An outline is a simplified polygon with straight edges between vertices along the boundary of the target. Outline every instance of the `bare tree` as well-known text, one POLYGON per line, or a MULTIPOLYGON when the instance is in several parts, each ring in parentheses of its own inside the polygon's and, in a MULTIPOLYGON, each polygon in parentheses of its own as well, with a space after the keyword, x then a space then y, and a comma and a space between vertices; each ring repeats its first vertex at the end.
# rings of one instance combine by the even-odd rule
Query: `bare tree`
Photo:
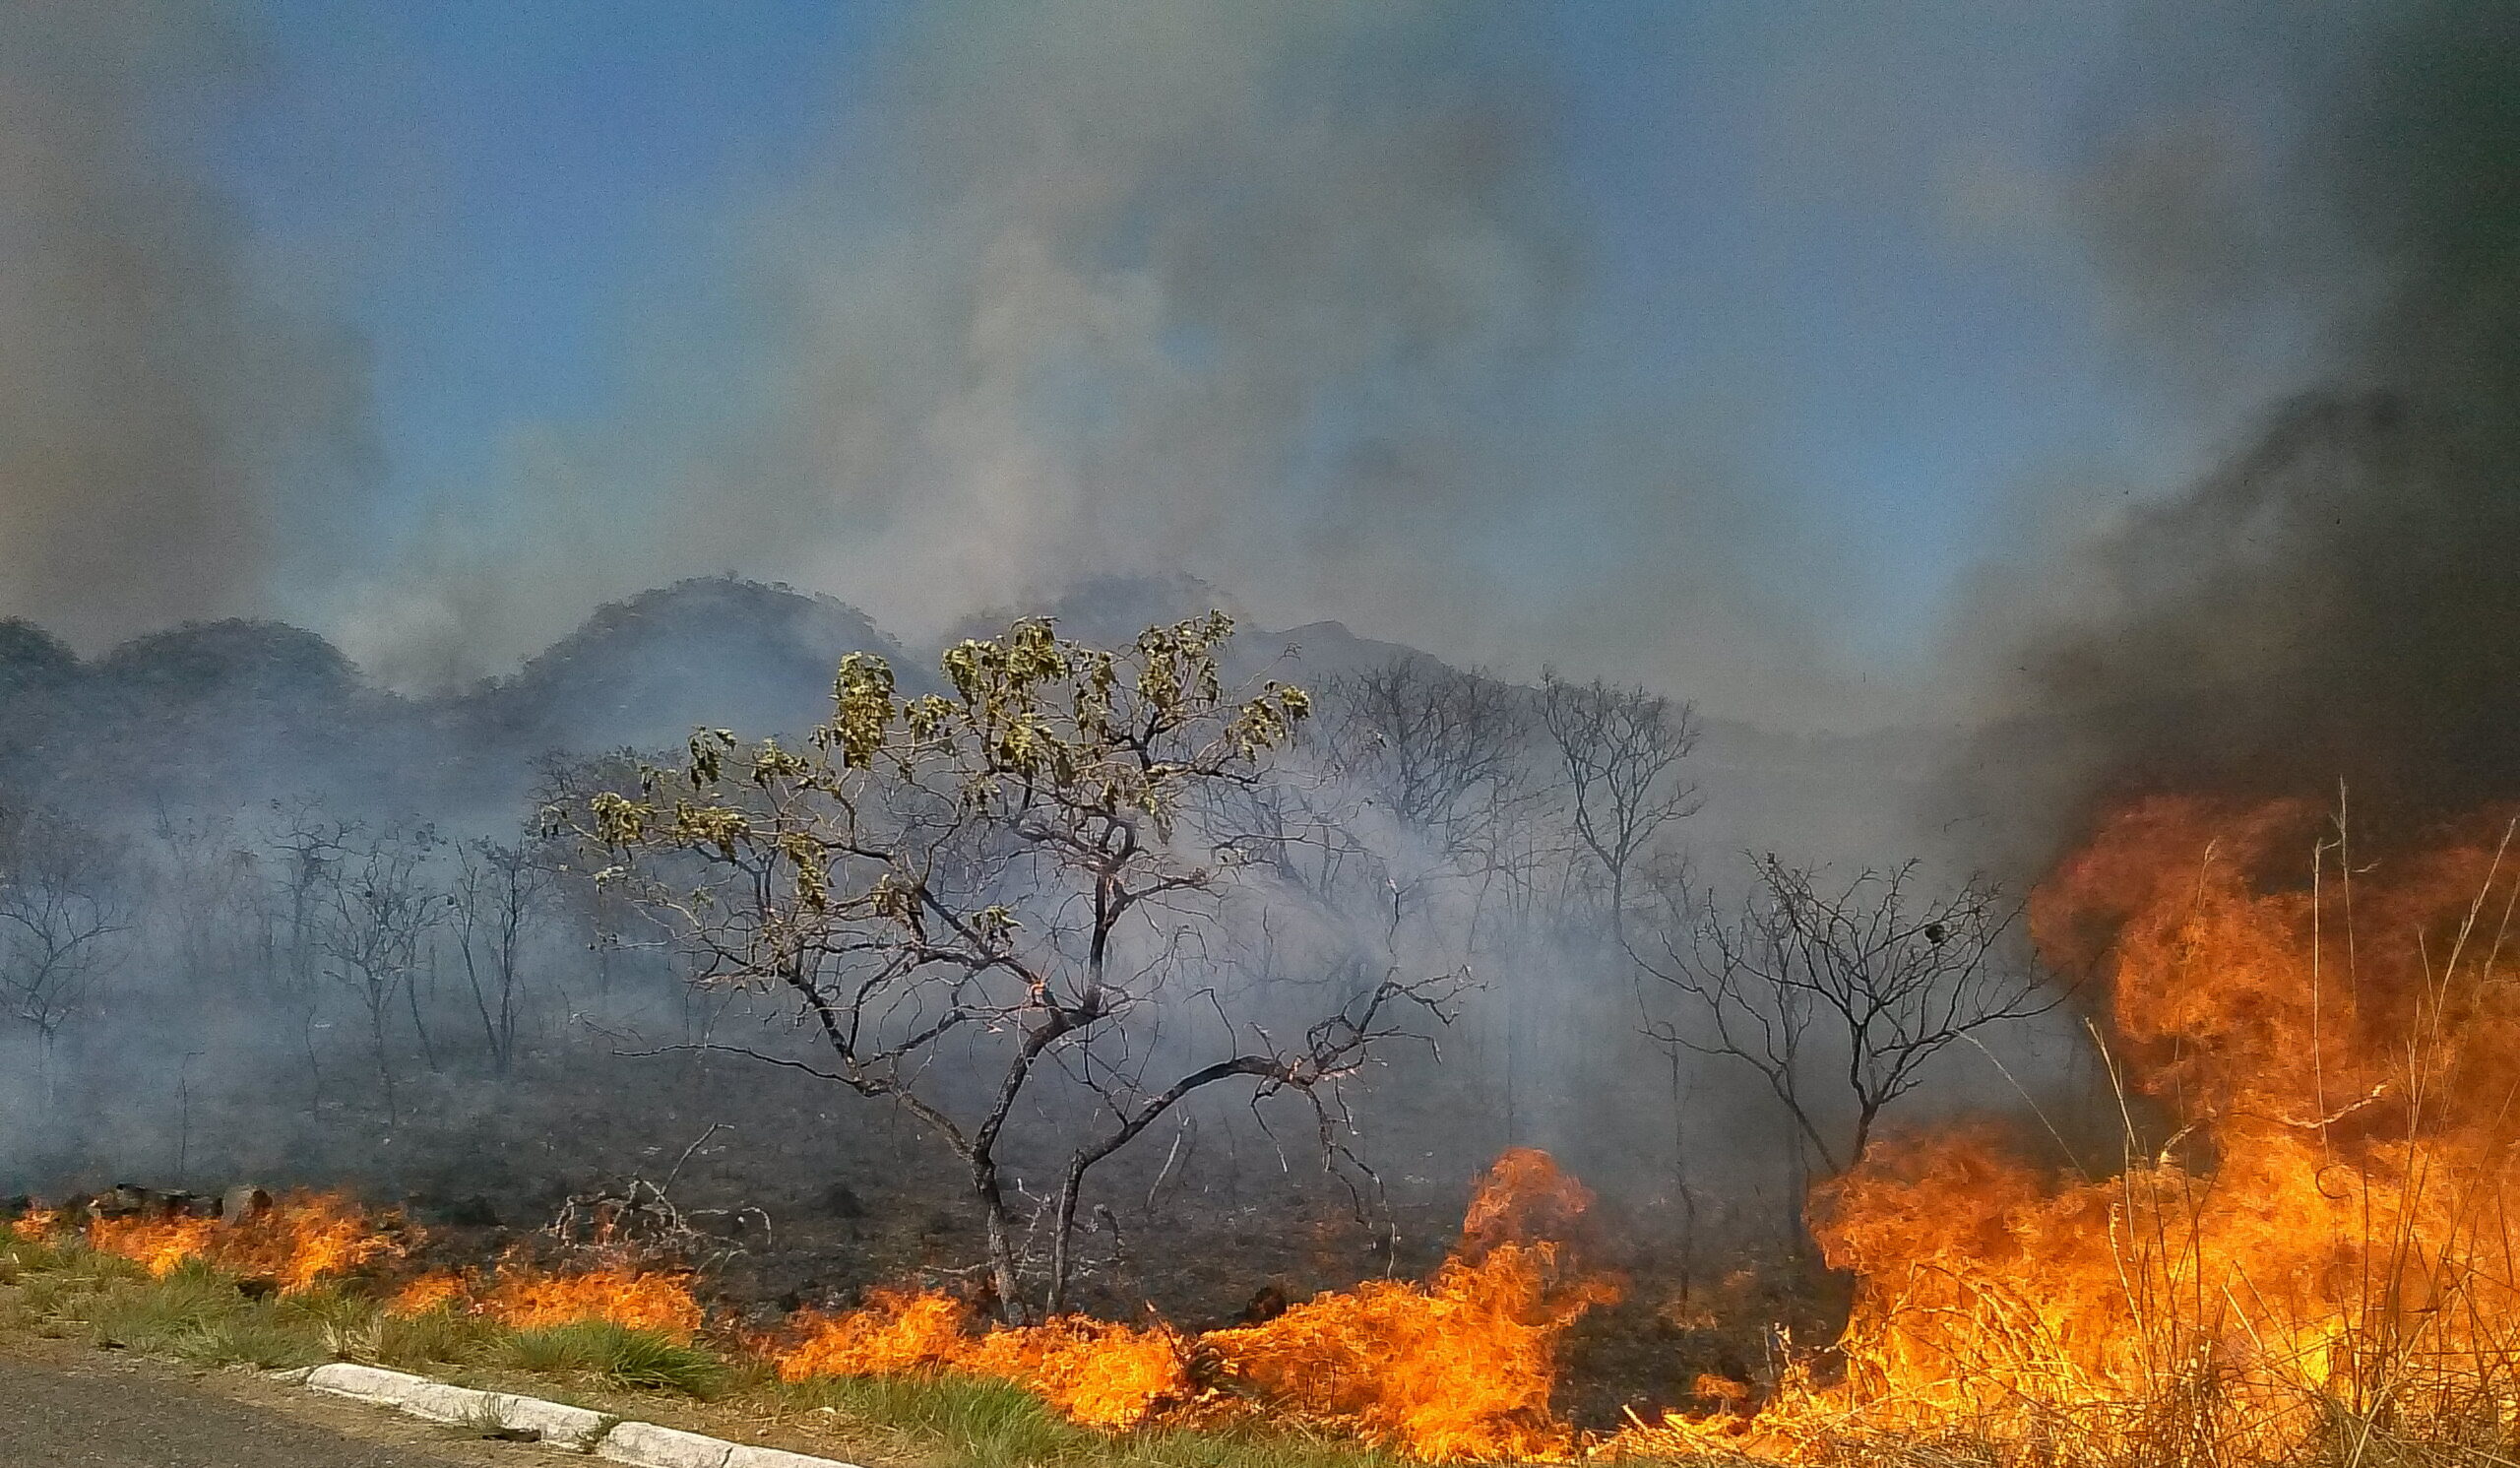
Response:
POLYGON ((1694 749, 1701 732, 1692 708, 1637 686, 1613 685, 1598 678, 1587 684, 1573 684, 1544 670, 1541 712, 1566 780, 1567 818, 1579 845, 1599 866, 1606 886, 1612 941, 1623 947, 1630 886, 1638 864, 1666 826, 1696 812, 1702 803, 1696 785, 1679 777, 1677 765, 1694 749))
POLYGON ((112 944, 133 925, 126 854, 120 842, 86 826, 50 805, 0 807, 0 1002, 37 1033, 45 1097, 51 1097, 55 1046, 62 1029, 85 1011, 112 954, 112 944))
POLYGON ((326 895, 360 824, 335 815, 313 797, 273 801, 263 842, 272 849, 279 925, 285 934, 287 974, 302 996, 311 996, 321 962, 319 932, 326 895))
POLYGON ((429 933, 445 919, 453 898, 437 886, 431 861, 441 842, 433 826, 397 824, 369 834, 349 836, 320 894, 315 938, 327 977, 350 989, 364 1008, 389 1124, 400 1120, 388 1034, 388 1016, 397 997, 405 998, 425 1049, 413 988, 429 933))
POLYGON ((1421 656, 1400 656, 1374 668, 1325 680, 1320 690, 1326 715, 1323 740, 1335 768, 1448 857, 1495 857, 1502 827, 1533 796, 1525 759, 1527 715, 1520 691, 1479 672, 1458 670, 1421 656))
POLYGON ((1862 1160, 1882 1111, 1917 1087, 1936 1054, 1980 1031, 2045 1014, 2066 997, 2005 941, 2020 913, 1989 884, 1975 878, 1944 894, 1917 894, 1918 864, 1861 873, 1843 883, 1824 883, 1818 871, 1790 866, 1771 855, 1755 861, 1749 893, 1728 912, 1709 898, 1689 939, 1664 943, 1664 961, 1646 966, 1685 1002, 1680 1016, 1650 1023, 1649 1033, 1668 1046, 1747 1065, 1763 1078, 1826 1172, 1838 1175, 1862 1160), (1812 1092, 1825 1070, 1853 1113, 1846 1133, 1832 1137, 1832 1107, 1812 1092))
POLYGON ((1209 945, 1224 938, 1217 905, 1249 867, 1187 820, 1203 785, 1256 780, 1310 707, 1302 690, 1269 683, 1232 698, 1221 688, 1219 654, 1231 622, 1217 614, 1146 633, 1117 653, 1057 638, 1046 619, 1019 620, 1002 639, 962 642, 942 660, 949 693, 902 699, 882 659, 851 654, 838 672, 833 715, 800 753, 772 742, 746 747, 723 730, 695 734, 683 769, 647 771, 637 792, 597 796, 589 834, 620 862, 606 873, 691 944, 698 983, 786 991, 821 1058, 705 1041, 689 1048, 738 1051, 904 1107, 962 1162, 986 1232, 988 1293, 1002 1315, 1024 1314, 1027 1226, 1047 1236, 1039 1308, 1064 1308, 1081 1196, 1090 1172, 1194 1094, 1228 1080, 1309 1097, 1327 1149, 1345 1118, 1338 1089, 1379 1043, 1405 1035, 1407 1015, 1440 1011, 1444 983, 1385 979, 1285 1042, 1210 981, 1209 945), (1008 1127, 1020 1117, 1050 1119, 1054 1181, 1039 1199, 1007 1168, 1008 1127), (959 1088, 941 1059, 949 1043, 988 1059, 995 1080, 959 1088), (1045 1099, 1027 1090, 1063 1082, 1070 1088, 1045 1099))
MULTIPOLYGON (((1395 818, 1399 829, 1383 844, 1389 922, 1386 937, 1396 953, 1403 945, 1403 922, 1418 920, 1410 940, 1470 963, 1492 951, 1502 933, 1494 919, 1500 896, 1505 921, 1531 917, 1533 830, 1546 793, 1532 760, 1528 692, 1474 670, 1457 669, 1423 656, 1404 654, 1327 685, 1332 767, 1395 818), (1467 900, 1466 913, 1441 901, 1449 893, 1467 900)), ((1499 1148, 1522 1140, 1533 968, 1514 964, 1493 987, 1495 1014, 1480 1039, 1493 1046, 1499 1148)), ((1374 823, 1356 819, 1355 830, 1371 830, 1374 823)))
POLYGON ((485 1042, 497 1075, 509 1075, 515 1055, 522 957, 528 929, 548 898, 556 873, 529 845, 480 839, 462 846, 451 913, 469 986, 484 1030, 485 1042))
POLYGON ((275 959, 266 946, 272 930, 264 916, 263 872, 232 817, 223 814, 180 816, 161 802, 153 822, 158 879, 152 891, 170 930, 172 955, 181 971, 200 984, 215 974, 251 972, 257 959, 275 959))

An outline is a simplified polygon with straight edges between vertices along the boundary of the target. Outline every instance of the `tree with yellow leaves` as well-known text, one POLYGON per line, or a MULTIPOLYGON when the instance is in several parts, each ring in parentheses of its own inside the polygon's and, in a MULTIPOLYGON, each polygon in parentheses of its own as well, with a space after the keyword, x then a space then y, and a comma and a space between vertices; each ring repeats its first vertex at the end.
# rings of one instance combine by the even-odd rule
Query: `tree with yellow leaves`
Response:
POLYGON ((554 812, 608 854, 602 877, 664 922, 691 958, 693 983, 785 993, 813 1046, 799 1053, 707 1042, 901 1105, 961 1161, 986 1232, 985 1293, 1008 1319, 1065 1308, 1088 1173, 1195 1093, 1227 1081, 1310 1098, 1327 1146, 1345 1117, 1338 1087, 1417 1017, 1442 1019, 1451 980, 1386 978, 1284 1041, 1217 985, 1220 902, 1254 864, 1208 817, 1212 792, 1263 782, 1311 710, 1304 690, 1268 681, 1228 694, 1220 663, 1231 620, 1213 614, 1146 631, 1127 649, 1103 650, 1059 637, 1049 619, 1018 619, 1001 638, 964 641, 943 656, 941 691, 906 697, 884 659, 853 653, 838 669, 831 716, 798 747, 701 731, 678 768, 642 767, 636 790, 598 793, 580 810, 554 812), (1040 1192, 1008 1175, 1009 1122, 1044 1110, 1044 1087, 1067 1087, 1060 1128, 1040 1192))

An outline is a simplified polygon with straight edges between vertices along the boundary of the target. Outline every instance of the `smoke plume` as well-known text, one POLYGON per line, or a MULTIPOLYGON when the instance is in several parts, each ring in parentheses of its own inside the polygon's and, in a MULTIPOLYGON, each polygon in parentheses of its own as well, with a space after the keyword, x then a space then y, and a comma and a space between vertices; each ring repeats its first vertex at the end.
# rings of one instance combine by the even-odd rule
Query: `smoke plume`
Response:
POLYGON ((800 171, 779 177, 721 233, 710 281, 652 304, 633 413, 531 434, 496 481, 345 618, 344 642, 362 665, 409 684, 473 671, 550 640, 596 604, 682 575, 730 569, 839 594, 916 642, 982 605, 1038 605, 1082 579, 1189 572, 1280 626, 1337 616, 1458 659, 1628 667, 1643 642, 1658 679, 1688 671, 1692 693, 1735 708, 1826 674, 1778 580, 1774 497, 1743 435, 1756 406, 1660 380, 1617 393, 1582 339, 1588 214, 1560 152, 1567 102, 1536 9, 1506 5, 1061 1, 1040 6, 921 6, 868 47, 851 100, 800 171))
POLYGON ((2290 150, 2239 191, 2185 183, 2145 187, 2142 163, 2127 163, 2096 205, 2099 243, 2135 319, 2187 324, 2156 339, 2167 356, 2193 355, 2206 336, 2232 343, 2231 322, 2291 320, 2323 348, 2318 374, 2280 405, 2225 465, 2176 497, 2139 510, 2076 554, 2054 581, 2079 588, 2071 607, 2056 605, 2013 658, 2036 740, 2068 750, 2070 800, 2140 786, 2297 794, 2353 786, 2358 803, 2413 815, 2520 789, 2520 20, 2506 6, 2435 4, 2407 15, 2332 27, 2341 56, 2295 74, 2303 121, 2290 150))
POLYGON ((260 611, 284 555, 281 528, 292 487, 320 479, 337 492, 361 456, 362 377, 355 350, 262 296, 249 277, 242 220, 210 181, 202 138, 216 128, 219 98, 251 80, 251 57, 209 8, 149 0, 32 0, 0 8, 0 615, 30 615, 87 647, 175 620, 260 611))

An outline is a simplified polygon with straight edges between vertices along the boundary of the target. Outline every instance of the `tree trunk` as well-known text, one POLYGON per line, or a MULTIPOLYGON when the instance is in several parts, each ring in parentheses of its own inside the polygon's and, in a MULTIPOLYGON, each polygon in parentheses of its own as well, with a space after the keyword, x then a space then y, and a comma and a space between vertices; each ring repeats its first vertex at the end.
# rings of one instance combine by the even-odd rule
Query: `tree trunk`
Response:
POLYGON ((995 1313, 1004 1324, 1022 1324, 1024 1312, 1012 1232, 993 1157, 982 1151, 972 1158, 972 1174, 975 1189, 982 1206, 989 1265, 996 1302, 995 1313))
POLYGON ((425 1065, 431 1073, 438 1073, 440 1067, 435 1057, 432 1044, 424 1023, 417 1000, 417 970, 408 975, 403 986, 409 1010, 422 1053, 425 1065))
POLYGON ((389 1127, 400 1124, 394 1082, 390 1064, 385 1023, 383 1016, 391 996, 380 994, 369 1004, 372 1040, 379 1071, 381 1090, 385 1101, 389 1127))
POLYGON ((1066 1290, 1072 1266, 1071 1249, 1075 1218, 1086 1163, 1082 1157, 1072 1160, 1061 1186, 1054 1212, 1050 1273, 1045 1304, 1045 1314, 1053 1316, 1062 1313, 1066 1307, 1066 1290))

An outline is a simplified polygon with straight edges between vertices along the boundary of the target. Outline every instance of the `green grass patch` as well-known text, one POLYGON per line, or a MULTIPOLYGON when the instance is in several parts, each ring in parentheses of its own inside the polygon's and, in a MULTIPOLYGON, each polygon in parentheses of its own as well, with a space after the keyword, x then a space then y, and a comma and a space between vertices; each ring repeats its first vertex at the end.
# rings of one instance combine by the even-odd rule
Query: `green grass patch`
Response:
POLYGON ((885 1377, 818 1377, 767 1388, 791 1410, 829 1408, 860 1422, 929 1440, 944 1449, 940 1468, 1029 1468, 1035 1464, 1099 1468, 1402 1468, 1408 1461, 1350 1439, 1276 1427, 1201 1431, 1154 1429, 1124 1434, 1106 1434, 1075 1425, 1027 1390, 1002 1381, 948 1374, 885 1377))
POLYGON ((655 1333, 597 1319, 510 1332, 497 1348, 503 1364, 531 1372, 586 1372, 617 1386, 679 1391, 705 1400, 722 1394, 729 1381, 725 1364, 707 1350, 655 1333))
POLYGON ((368 1335, 359 1344, 365 1349, 352 1353, 356 1359, 405 1370, 425 1372, 438 1367, 479 1364, 496 1356, 501 1345, 512 1333, 506 1326, 472 1315, 441 1308, 410 1316, 376 1315, 368 1335))
POLYGON ((171 1354, 194 1364, 205 1366, 248 1365, 265 1370, 281 1370, 321 1364, 336 1357, 319 1337, 299 1323, 271 1318, 267 1312, 252 1309, 212 1319, 193 1329, 174 1335, 166 1345, 171 1354))
POLYGON ((59 1299, 63 1313, 74 1315, 101 1345, 166 1352, 176 1338, 202 1330, 225 1317, 243 1312, 248 1305, 230 1282, 208 1270, 186 1266, 158 1279, 139 1278, 108 1281, 90 1291, 69 1291, 59 1299))
MULTIPOLYGON (((148 1351, 206 1366, 250 1365, 270 1370, 317 1364, 339 1355, 322 1316, 291 1308, 287 1303, 246 1300, 230 1278, 208 1268, 188 1264, 159 1279, 136 1278, 108 1279, 93 1289, 62 1288, 53 1300, 52 1314, 79 1325, 100 1345, 148 1351)), ((46 1277, 29 1276, 22 1289, 46 1277)), ((75 1274, 52 1277, 75 1282, 75 1274)))
POLYGON ((859 1421, 938 1441, 951 1452, 950 1463, 977 1468, 1075 1461, 1098 1447, 1107 1447, 1109 1439, 1066 1421, 1035 1395, 1006 1382, 950 1374, 871 1377, 830 1376, 784 1384, 778 1390, 784 1399, 801 1409, 829 1408, 859 1421))
POLYGON ((0 1227, 0 1284, 16 1285, 25 1273, 61 1269, 71 1252, 86 1252, 74 1246, 59 1245, 47 1240, 31 1240, 20 1237, 11 1229, 0 1227))

